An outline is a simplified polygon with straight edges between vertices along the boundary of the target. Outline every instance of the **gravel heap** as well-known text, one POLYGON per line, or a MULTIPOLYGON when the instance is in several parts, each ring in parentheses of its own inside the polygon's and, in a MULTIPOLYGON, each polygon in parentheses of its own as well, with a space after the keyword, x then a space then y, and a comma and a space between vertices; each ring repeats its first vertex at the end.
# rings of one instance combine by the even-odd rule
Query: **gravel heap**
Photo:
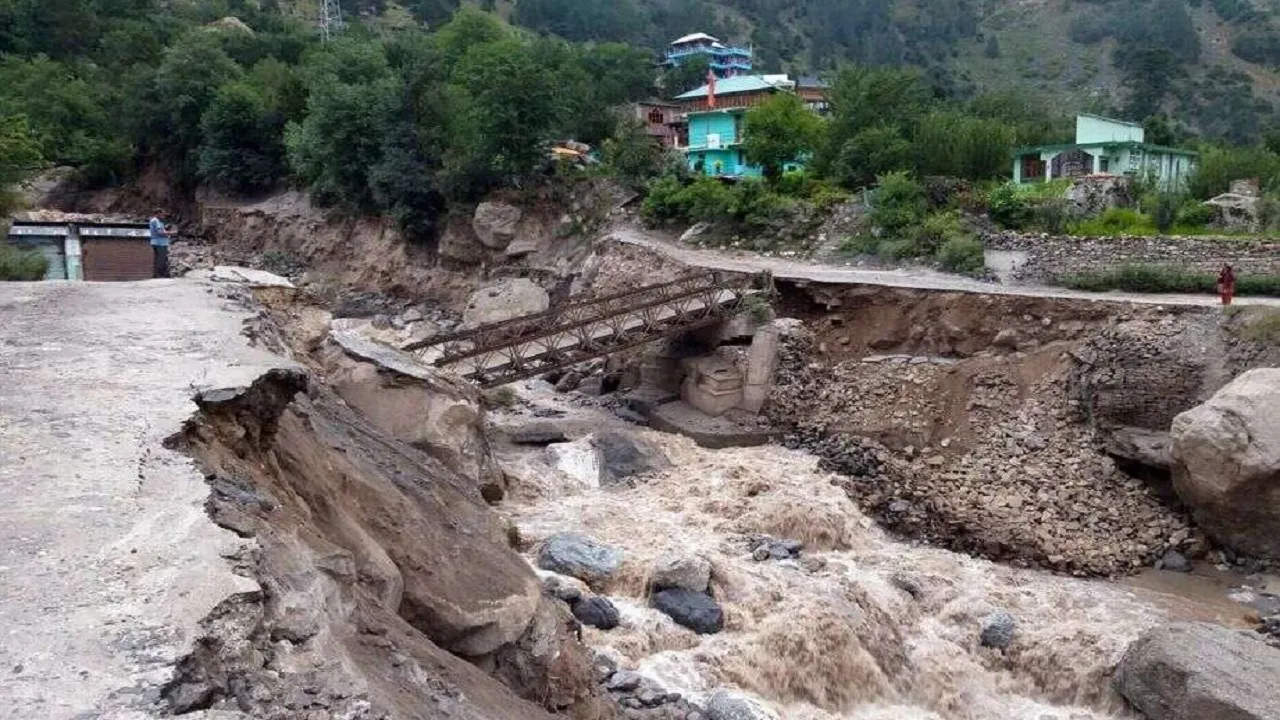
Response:
POLYGON ((1109 457, 1099 453, 1073 402, 1066 397, 1065 366, 1027 389, 1018 385, 1020 355, 990 355, 951 365, 922 360, 848 361, 829 368, 813 362, 805 337, 785 344, 772 402, 774 418, 797 427, 786 443, 820 455, 823 467, 840 475, 843 487, 860 507, 903 536, 993 559, 1087 576, 1124 574, 1153 563, 1171 548, 1192 555, 1204 542, 1185 516, 1164 506, 1144 483, 1119 471, 1109 457))

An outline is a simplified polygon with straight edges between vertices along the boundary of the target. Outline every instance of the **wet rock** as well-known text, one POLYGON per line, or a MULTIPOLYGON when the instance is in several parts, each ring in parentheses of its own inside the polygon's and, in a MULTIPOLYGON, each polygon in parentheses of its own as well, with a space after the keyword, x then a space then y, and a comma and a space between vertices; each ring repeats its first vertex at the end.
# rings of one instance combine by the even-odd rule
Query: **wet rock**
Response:
POLYGON ((619 670, 613 674, 611 678, 607 681, 606 686, 609 691, 619 693, 625 693, 635 691, 640 686, 643 681, 643 677, 638 673, 631 671, 619 670))
POLYGON ((1016 628, 1016 621, 1008 612, 998 611, 989 615, 983 620, 980 635, 981 646, 1004 650, 1012 644, 1016 628))
POLYGON ((603 475, 599 450, 589 437, 572 442, 551 444, 546 447, 547 458, 552 466, 579 482, 584 488, 596 488, 600 486, 603 475))
POLYGON ((1221 543, 1243 553, 1265 557, 1280 557, 1280 503, 1263 500, 1274 497, 1280 483, 1280 425, 1274 421, 1280 414, 1280 369, 1269 368, 1248 371, 1217 392, 1209 401, 1174 418, 1171 430, 1173 441, 1173 486, 1180 499, 1189 507, 1200 526, 1221 543))
POLYGON ((551 536, 543 543, 537 554, 537 563, 540 568, 577 578, 589 583, 601 581, 616 572, 620 565, 623 557, 622 551, 607 545, 600 544, 585 536, 575 533, 562 533, 551 536))
POLYGON ((518 225, 523 215, 521 209, 510 204, 499 202, 482 202, 477 206, 472 222, 473 231, 482 244, 490 249, 503 250, 515 239, 518 225))
POLYGON ((766 545, 761 545, 752 550, 752 559, 758 562, 762 562, 770 559, 771 555, 769 547, 766 545))
POLYGON ((1174 550, 1168 550, 1162 557, 1158 564, 1159 569, 1175 572, 1189 573, 1192 569, 1191 562, 1182 554, 1174 550))
POLYGON ((670 463, 659 449, 627 433, 612 431, 600 432, 594 436, 594 443, 599 451, 602 467, 602 481, 606 484, 618 483, 634 476, 659 471, 668 467, 670 463))
POLYGON ((601 653, 596 653, 593 662, 593 671, 597 681, 602 683, 608 680, 618 671, 617 662, 611 656, 601 653))
POLYGON ((540 571, 543 589, 558 599, 570 604, 576 602, 586 595, 588 590, 580 580, 553 572, 540 571))
POLYGON ((707 717, 711 720, 776 720, 776 716, 762 707, 757 703, 743 695, 724 690, 717 690, 710 697, 705 708, 707 717))
POLYGON ((603 630, 610 630, 617 627, 620 620, 617 608, 606 598, 597 596, 593 597, 582 598, 572 604, 571 608, 574 616, 582 623, 603 630))
POLYGON ((653 594, 652 603, 653 607, 672 618, 675 622, 700 634, 711 634, 719 632, 723 627, 723 611, 715 600, 705 594, 691 591, 683 588, 669 588, 653 594))
POLYGON ((554 387, 557 392, 562 393, 570 392, 578 388, 583 379, 583 375, 575 371, 572 371, 567 373, 556 382, 554 387))
POLYGON ((1194 623, 1178 623, 1152 629, 1129 646, 1119 664, 1114 679, 1115 689, 1150 720, 1275 720, 1280 714, 1280 654, 1253 635, 1217 626, 1194 623))
POLYGON ((709 586, 712 568, 709 560, 704 555, 669 552, 658 558, 650 572, 650 586, 655 589, 680 588, 698 593, 704 593, 709 586))

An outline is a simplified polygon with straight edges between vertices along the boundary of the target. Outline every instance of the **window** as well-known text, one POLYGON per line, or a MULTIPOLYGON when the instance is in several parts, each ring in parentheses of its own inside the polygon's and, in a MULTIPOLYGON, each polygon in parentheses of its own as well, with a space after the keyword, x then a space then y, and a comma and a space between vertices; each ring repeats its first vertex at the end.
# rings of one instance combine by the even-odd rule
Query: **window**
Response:
POLYGON ((652 124, 664 124, 664 114, 660 108, 652 108, 648 114, 648 122, 652 124))

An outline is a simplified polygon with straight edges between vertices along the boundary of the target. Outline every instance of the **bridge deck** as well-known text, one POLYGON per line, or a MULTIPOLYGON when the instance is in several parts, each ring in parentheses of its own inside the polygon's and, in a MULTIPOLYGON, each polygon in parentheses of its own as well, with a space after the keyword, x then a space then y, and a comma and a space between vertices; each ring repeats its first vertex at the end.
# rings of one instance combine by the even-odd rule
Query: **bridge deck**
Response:
POLYGON ((678 334, 742 311, 747 297, 768 292, 769 284, 756 288, 759 278, 750 276, 726 277, 718 273, 700 273, 672 281, 570 305, 534 315, 504 321, 431 338, 404 349, 420 351, 425 358, 435 356, 433 363, 439 367, 448 367, 464 377, 490 388, 678 334))

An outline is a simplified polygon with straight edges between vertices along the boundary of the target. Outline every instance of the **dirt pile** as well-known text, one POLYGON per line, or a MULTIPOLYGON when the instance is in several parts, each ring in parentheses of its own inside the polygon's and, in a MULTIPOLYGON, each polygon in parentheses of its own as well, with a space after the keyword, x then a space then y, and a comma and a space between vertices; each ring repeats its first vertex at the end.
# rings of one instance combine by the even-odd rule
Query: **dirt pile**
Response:
POLYGON ((1147 484, 1120 471, 1113 460, 1100 452, 1068 388, 1074 342, 1053 337, 1079 337, 1091 331, 1082 323, 1030 317, 992 328, 990 321, 971 338, 937 336, 936 326, 958 325, 944 314, 923 333, 909 329, 908 321, 918 311, 905 304, 901 320, 876 309, 876 321, 863 323, 856 309, 837 322, 819 323, 820 335, 801 333, 787 340, 769 411, 771 418, 798 428, 788 444, 812 450, 824 458, 826 466, 847 476, 842 484, 858 504, 890 528, 905 535, 977 555, 1084 575, 1122 574, 1152 563, 1171 547, 1190 554, 1204 546, 1185 516, 1166 507, 1147 484), (944 340, 952 350, 950 357, 905 354, 861 355, 862 348, 881 348, 885 351, 935 348, 944 340), (988 346, 976 347, 985 336, 988 346))
POLYGON ((229 601, 206 621, 208 634, 164 694, 174 712, 235 707, 261 718, 337 717, 364 718, 549 718, 534 704, 579 718, 611 718, 612 709, 597 698, 587 653, 572 637, 572 618, 544 597, 530 568, 507 546, 507 529, 485 505, 476 482, 443 462, 383 434, 322 386, 308 386, 302 373, 278 371, 264 376, 247 389, 208 392, 196 399, 201 411, 172 442, 199 459, 212 490, 207 509, 217 523, 257 542, 257 553, 237 559, 243 572, 256 578, 264 590, 229 601))

